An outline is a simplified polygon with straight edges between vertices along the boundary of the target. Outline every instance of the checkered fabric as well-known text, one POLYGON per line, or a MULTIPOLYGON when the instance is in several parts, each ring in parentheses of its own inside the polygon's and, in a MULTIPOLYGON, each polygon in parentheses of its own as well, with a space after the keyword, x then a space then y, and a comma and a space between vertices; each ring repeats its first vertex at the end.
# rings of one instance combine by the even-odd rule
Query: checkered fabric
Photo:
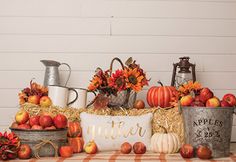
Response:
MULTIPOLYGON (((110 152, 102 152, 95 154, 90 154, 82 153, 74 154, 73 157, 69 158, 60 158, 62 157, 55 158, 51 158, 31 159, 27 160, 27 162, 148 162, 152 161, 159 162, 205 162, 236 162, 236 153, 232 154, 231 155, 230 157, 220 158, 208 160, 201 160, 197 158, 188 159, 184 159, 179 155, 181 154, 159 154, 151 152, 147 152, 147 153, 141 155, 137 155, 132 153, 128 154, 121 154, 120 151, 114 151, 110 152)), ((15 161, 19 162, 19 160, 12 160, 15 161)))

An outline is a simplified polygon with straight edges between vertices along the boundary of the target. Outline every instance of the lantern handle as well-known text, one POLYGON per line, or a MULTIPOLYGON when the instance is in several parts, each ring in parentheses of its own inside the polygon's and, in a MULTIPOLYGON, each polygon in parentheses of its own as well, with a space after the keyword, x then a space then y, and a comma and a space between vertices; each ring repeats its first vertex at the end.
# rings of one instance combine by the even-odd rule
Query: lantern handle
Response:
POLYGON ((174 86, 176 74, 176 70, 177 70, 178 63, 174 63, 173 66, 174 66, 172 74, 171 86, 174 86))
POLYGON ((192 74, 193 82, 197 81, 196 80, 195 66, 197 65, 193 64, 190 64, 190 65, 192 68, 192 74))

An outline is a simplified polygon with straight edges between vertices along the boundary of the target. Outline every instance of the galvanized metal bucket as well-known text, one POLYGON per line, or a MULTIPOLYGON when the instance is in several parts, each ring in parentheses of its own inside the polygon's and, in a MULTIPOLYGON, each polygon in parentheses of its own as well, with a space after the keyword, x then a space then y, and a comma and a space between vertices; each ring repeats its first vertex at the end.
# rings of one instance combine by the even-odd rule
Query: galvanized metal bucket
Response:
POLYGON ((233 120, 233 116, 235 108, 231 107, 223 107, 225 108, 219 107, 215 108, 201 107, 183 107, 179 106, 179 109, 183 116, 184 125, 185 133, 185 143, 192 144, 195 148, 201 145, 207 145, 211 148, 212 152, 212 156, 215 158, 222 157, 226 157, 230 155, 230 146, 232 127, 233 120))
POLYGON ((31 147, 32 151, 32 156, 37 157, 35 158, 44 157, 53 157, 57 155, 58 155, 58 148, 60 148, 62 146, 67 144, 67 129, 44 130, 24 130, 20 129, 10 128, 12 132, 13 132, 19 137, 22 144, 27 144, 31 147))

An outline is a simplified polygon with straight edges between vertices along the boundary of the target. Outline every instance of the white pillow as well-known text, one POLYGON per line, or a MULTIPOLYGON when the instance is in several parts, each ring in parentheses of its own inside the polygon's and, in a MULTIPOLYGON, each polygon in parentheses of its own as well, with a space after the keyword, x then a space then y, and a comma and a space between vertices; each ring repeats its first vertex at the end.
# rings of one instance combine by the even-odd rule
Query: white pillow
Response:
POLYGON ((149 149, 151 140, 152 132, 152 120, 153 114, 151 113, 139 116, 111 116, 99 115, 89 114, 85 112, 80 114, 82 130, 83 138, 86 144, 89 140, 94 140, 98 147, 99 151, 115 150, 119 150, 121 145, 125 142, 131 143, 132 145, 136 142, 143 142, 146 146, 148 151, 149 149))

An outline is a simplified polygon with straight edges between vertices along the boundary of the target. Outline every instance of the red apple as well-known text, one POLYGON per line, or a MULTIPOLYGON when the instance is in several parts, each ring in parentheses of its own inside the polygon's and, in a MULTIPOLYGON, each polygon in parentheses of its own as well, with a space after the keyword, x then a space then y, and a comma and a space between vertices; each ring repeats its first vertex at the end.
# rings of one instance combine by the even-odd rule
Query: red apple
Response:
POLYGON ((194 97, 194 101, 200 101, 201 103, 200 96, 198 95, 194 97))
POLYGON ((199 158, 202 159, 208 159, 212 158, 212 152, 210 148, 208 146, 204 146, 200 145, 201 146, 198 146, 196 153, 199 158))
POLYGON ((33 95, 28 97, 28 102, 34 104, 38 105, 40 101, 40 96, 36 95, 33 95))
POLYGON ((207 100, 213 97, 214 95, 212 91, 208 88, 203 88, 200 92, 199 98, 200 96, 200 101, 204 103, 205 104, 207 100))
POLYGON ((41 117, 40 115, 39 122, 42 127, 49 127, 53 125, 53 118, 52 120, 51 116, 47 115, 42 115, 41 117))
POLYGON ((235 95, 229 93, 229 94, 224 95, 222 100, 228 102, 231 107, 236 106, 236 99, 235 95))
POLYGON ((52 127, 46 127, 43 129, 48 130, 55 130, 57 128, 54 126, 50 126, 52 127))
POLYGON ((15 116, 15 119, 18 124, 22 124, 26 123, 29 119, 29 115, 27 111, 26 113, 26 111, 22 109, 18 111, 15 116))
POLYGON ((21 146, 20 144, 19 150, 17 154, 18 154, 18 158, 21 159, 29 159, 31 156, 31 151, 32 153, 30 146, 27 144, 22 144, 21 146))
POLYGON ((143 100, 139 99, 140 100, 136 100, 133 106, 133 107, 137 109, 141 109, 145 108, 145 104, 143 100))
POLYGON ((129 154, 132 150, 132 145, 130 143, 126 142, 122 144, 121 147, 121 153, 125 154, 129 154))
POLYGON ((40 116, 37 115, 32 117, 29 119, 29 125, 31 126, 35 125, 39 125, 39 120, 40 116))
POLYGON ((194 149, 192 145, 188 144, 184 144, 180 149, 180 153, 183 158, 192 158, 194 155, 194 149))
POLYGON ((30 128, 33 130, 43 130, 43 127, 39 125, 34 125, 30 128))
POLYGON ((180 100, 181 107, 182 106, 190 106, 193 101, 193 97, 190 95, 185 95, 187 96, 183 96, 180 100))
POLYGON ((46 96, 42 96, 40 99, 40 106, 43 107, 48 107, 52 105, 52 101, 51 101, 50 97, 46 96))
POLYGON ((221 103, 220 104, 220 100, 216 97, 214 97, 209 99, 208 99, 206 103, 206 107, 219 107, 221 103))
POLYGON ((141 142, 136 142, 133 146, 133 150, 135 154, 144 154, 146 151, 146 146, 141 142))
POLYGON ((59 150, 60 156, 66 158, 72 157, 73 153, 73 148, 70 146, 61 146, 59 150))
POLYGON ((53 119, 54 124, 56 127, 57 128, 66 128, 67 126, 67 120, 66 116, 62 114, 57 114, 59 115, 56 115, 53 119))
POLYGON ((13 122, 10 127, 11 128, 18 128, 18 123, 17 122, 13 122))
POLYGON ((221 106, 222 107, 231 107, 231 105, 226 101, 222 100, 221 103, 220 107, 221 106))
POLYGON ((96 143, 93 141, 88 142, 85 146, 84 149, 84 151, 88 154, 93 154, 97 153, 98 149, 96 143))
POLYGON ((30 126, 27 124, 20 124, 20 126, 19 124, 17 128, 20 129, 30 129, 30 126))
POLYGON ((205 107, 205 105, 200 101, 193 101, 191 104, 192 107, 205 107))

